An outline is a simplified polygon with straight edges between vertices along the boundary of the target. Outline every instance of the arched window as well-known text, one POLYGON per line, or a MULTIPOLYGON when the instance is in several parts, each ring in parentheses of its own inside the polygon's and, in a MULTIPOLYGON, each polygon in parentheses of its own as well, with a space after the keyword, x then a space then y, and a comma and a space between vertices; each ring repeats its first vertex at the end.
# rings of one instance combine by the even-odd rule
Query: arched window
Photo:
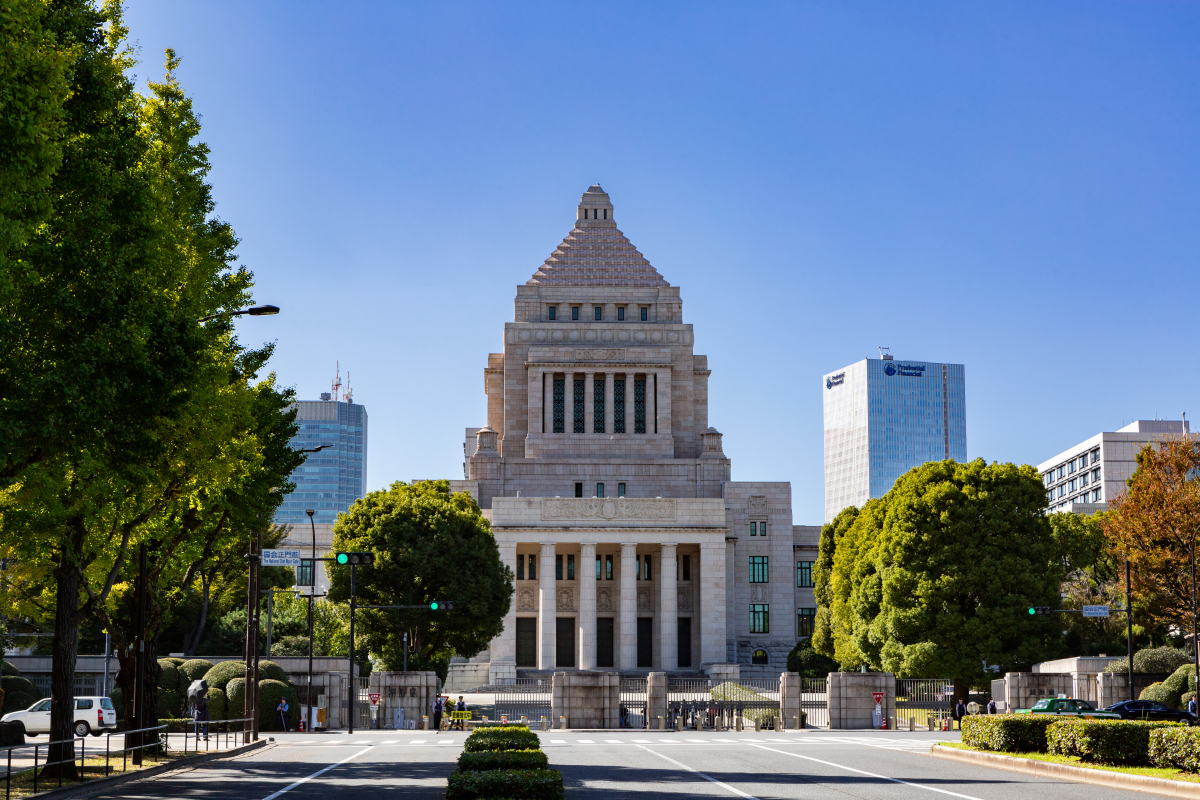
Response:
POLYGON ((769 659, 767 652, 762 649, 757 649, 752 656, 752 665, 768 665, 769 659))

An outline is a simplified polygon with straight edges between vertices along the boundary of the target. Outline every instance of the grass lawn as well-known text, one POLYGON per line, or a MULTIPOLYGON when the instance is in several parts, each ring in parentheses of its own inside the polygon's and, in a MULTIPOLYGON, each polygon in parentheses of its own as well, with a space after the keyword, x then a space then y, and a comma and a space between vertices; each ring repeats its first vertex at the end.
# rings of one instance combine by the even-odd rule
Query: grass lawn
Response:
POLYGON ((1064 764, 1086 768, 1159 778, 1195 782, 1200 782, 1200 775, 1184 772, 1175 768, 1135 767, 1103 765, 1081 761, 1077 756, 1065 756, 1034 752, 1011 753, 985 750, 956 742, 939 742, 937 746, 980 752, 985 752, 999 755, 1037 760, 1052 763, 1064 764))
MULTIPOLYGON (((34 769, 24 769, 14 766, 10 779, 10 791, 13 798, 23 797, 34 794, 34 769)), ((106 763, 103 756, 95 757, 89 756, 82 763, 82 780, 76 784, 105 776, 106 763)), ((143 768, 154 766, 184 756, 181 752, 176 751, 153 760, 148 754, 145 758, 142 767, 138 767, 127 761, 124 771, 133 772, 143 768)), ((119 756, 108 759, 107 766, 110 775, 122 774, 122 760, 119 756)), ((38 783, 38 793, 59 787, 57 778, 49 780, 41 778, 38 783)), ((76 759, 75 763, 79 768, 81 759, 76 759)), ((72 783, 64 781, 64 787, 72 783)), ((0 784, 0 796, 4 787, 0 784)))

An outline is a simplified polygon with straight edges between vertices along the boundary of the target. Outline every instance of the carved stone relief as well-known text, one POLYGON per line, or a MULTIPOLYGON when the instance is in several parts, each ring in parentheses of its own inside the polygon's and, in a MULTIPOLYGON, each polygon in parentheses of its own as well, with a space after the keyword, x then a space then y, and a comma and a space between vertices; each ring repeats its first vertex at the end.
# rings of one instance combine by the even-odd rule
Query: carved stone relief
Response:
POLYGON ((765 496, 751 496, 748 502, 748 515, 752 517, 768 517, 768 511, 767 500, 765 496))
POLYGON ((677 592, 677 607, 679 611, 692 611, 692 591, 690 586, 679 586, 677 592))
POLYGON ((653 587, 644 586, 637 588, 637 607, 638 611, 653 611, 653 587))
POLYGON ((664 498, 547 498, 542 500, 541 509, 541 519, 545 521, 558 520, 591 519, 624 520, 676 520, 676 508, 674 499, 664 498))
POLYGON ((570 611, 575 610, 574 590, 571 588, 561 587, 556 589, 556 610, 561 611, 570 611))
POLYGON ((517 590, 517 611, 536 611, 536 593, 534 589, 529 587, 524 587, 517 590))
POLYGON ((624 361, 626 352, 625 348, 613 348, 609 349, 599 348, 579 348, 574 351, 574 357, 576 361, 595 360, 601 360, 624 361))
POLYGON ((602 587, 597 589, 596 606, 598 611, 614 611, 613 602, 612 589, 607 587, 602 587))
POLYGON ((751 603, 764 603, 767 601, 765 588, 756 586, 751 589, 751 603))

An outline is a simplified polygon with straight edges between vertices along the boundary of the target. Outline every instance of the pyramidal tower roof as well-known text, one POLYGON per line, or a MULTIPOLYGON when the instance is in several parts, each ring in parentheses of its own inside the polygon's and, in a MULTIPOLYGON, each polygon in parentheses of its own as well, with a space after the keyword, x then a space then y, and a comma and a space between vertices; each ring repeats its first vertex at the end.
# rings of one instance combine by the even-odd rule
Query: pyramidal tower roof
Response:
POLYGON ((575 225, 561 243, 532 276, 527 285, 552 286, 666 286, 670 285, 632 244, 616 226, 610 196, 598 185, 592 185, 582 196, 575 225))

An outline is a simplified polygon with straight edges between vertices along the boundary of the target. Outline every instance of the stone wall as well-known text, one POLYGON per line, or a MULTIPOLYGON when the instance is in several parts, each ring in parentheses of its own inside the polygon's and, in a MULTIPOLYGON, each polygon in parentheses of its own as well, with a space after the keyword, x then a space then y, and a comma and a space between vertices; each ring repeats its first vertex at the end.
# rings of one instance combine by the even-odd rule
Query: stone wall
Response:
POLYGON ((874 727, 873 712, 876 707, 872 692, 883 692, 882 708, 884 717, 889 719, 895 717, 895 676, 891 673, 867 673, 835 672, 828 675, 828 706, 830 729, 868 729, 874 727))
POLYGON ((1069 673, 1054 673, 1010 672, 1005 675, 1005 694, 1004 698, 1006 710, 1028 709, 1039 700, 1049 697, 1055 697, 1060 694, 1072 696, 1074 685, 1073 675, 1069 673))
POLYGON ((552 724, 557 727, 561 717, 566 717, 568 729, 614 729, 619 727, 620 680, 617 672, 554 672, 552 680, 552 724))
POLYGON ((374 728, 389 728, 399 727, 420 729, 423 717, 432 715, 432 704, 438 689, 438 679, 435 672, 376 672, 371 673, 368 679, 368 692, 381 694, 374 728), (403 724, 397 717, 398 710, 403 712, 403 724))

